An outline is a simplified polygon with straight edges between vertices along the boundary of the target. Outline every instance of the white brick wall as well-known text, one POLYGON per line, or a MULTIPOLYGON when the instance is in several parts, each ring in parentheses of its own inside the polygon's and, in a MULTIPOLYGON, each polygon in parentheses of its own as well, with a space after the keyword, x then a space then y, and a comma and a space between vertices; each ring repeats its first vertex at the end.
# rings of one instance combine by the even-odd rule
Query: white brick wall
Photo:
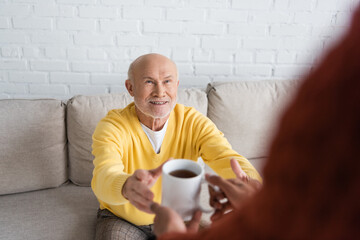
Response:
POLYGON ((140 55, 151 52, 161 53, 171 58, 177 63, 180 74, 180 87, 205 87, 209 82, 216 81, 264 80, 273 79, 298 79, 309 71, 324 52, 348 27, 351 14, 359 4, 360 0, 120 0, 0 0, 0 98, 29 98, 50 97, 64 99, 69 98, 76 94, 91 94, 112 93, 125 91, 124 83, 129 63, 140 55))

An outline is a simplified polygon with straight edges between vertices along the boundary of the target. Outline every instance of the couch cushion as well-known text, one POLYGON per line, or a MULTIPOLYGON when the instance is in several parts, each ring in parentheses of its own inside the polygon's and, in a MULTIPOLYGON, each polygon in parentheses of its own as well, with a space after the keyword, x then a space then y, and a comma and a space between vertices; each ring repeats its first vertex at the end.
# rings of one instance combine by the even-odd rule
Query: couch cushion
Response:
MULTIPOLYGON (((121 94, 111 94, 96 96, 76 96, 68 101, 67 108, 67 129, 69 153, 69 170, 70 180, 78 185, 89 186, 91 181, 93 168, 93 157, 91 153, 92 135, 98 122, 106 115, 109 110, 117 108, 123 108, 132 102, 132 97, 127 93, 123 93, 121 94)), ((205 115, 207 111, 207 100, 206 93, 197 89, 179 89, 178 96, 178 102, 188 106, 193 106, 205 115)))
POLYGON ((208 116, 224 134, 231 144, 233 148, 248 159, 265 157, 267 156, 268 144, 272 136, 273 131, 276 127, 276 123, 279 115, 286 105, 297 85, 297 81, 274 81, 254 81, 223 83, 213 83, 208 85, 208 116))
POLYGON ((69 184, 60 187, 52 189, 0 196, 0 207, 1 211, 0 218, 0 239, 15 240, 23 239, 32 240, 61 240, 70 239, 85 240, 94 239, 95 233, 96 215, 99 205, 96 198, 89 187, 80 187, 73 184, 69 184))
POLYGON ((0 100, 0 174, 1 178, 0 185, 0 194, 7 194, 35 190, 59 186, 67 180, 66 162, 67 158, 66 145, 65 116, 65 104, 58 100, 0 100))

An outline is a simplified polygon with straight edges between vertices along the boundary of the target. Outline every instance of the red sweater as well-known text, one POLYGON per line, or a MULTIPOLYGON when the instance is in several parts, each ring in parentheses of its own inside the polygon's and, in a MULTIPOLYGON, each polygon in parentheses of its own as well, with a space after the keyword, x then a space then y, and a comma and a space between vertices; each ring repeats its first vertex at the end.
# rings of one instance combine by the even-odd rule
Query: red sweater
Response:
POLYGON ((264 185, 262 190, 238 212, 235 212, 215 223, 208 229, 202 231, 195 235, 190 234, 184 235, 171 233, 158 238, 162 240, 173 239, 328 239, 360 239, 360 7, 354 17, 351 29, 326 56, 318 67, 305 79, 295 98, 281 119, 279 130, 273 141, 268 160, 264 170, 264 185))

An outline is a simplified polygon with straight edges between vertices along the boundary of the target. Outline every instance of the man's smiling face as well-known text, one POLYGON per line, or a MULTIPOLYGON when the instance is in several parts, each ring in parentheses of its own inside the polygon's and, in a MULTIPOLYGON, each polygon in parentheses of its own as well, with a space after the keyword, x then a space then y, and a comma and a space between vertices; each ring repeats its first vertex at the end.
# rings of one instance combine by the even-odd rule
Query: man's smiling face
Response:
POLYGON ((128 91, 134 98, 135 105, 138 111, 139 119, 142 119, 142 113, 146 119, 150 117, 154 119, 161 119, 168 118, 172 110, 176 104, 178 84, 179 84, 177 73, 177 69, 174 63, 169 59, 163 56, 155 54, 151 54, 142 57, 139 61, 135 63, 131 73, 132 79, 128 80, 127 87, 128 91))

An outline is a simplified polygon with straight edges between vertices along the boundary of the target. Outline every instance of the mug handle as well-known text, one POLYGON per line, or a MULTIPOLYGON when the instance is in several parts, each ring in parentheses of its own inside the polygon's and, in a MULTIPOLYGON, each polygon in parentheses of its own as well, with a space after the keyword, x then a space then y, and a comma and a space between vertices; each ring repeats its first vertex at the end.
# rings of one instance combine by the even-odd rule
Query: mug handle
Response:
MULTIPOLYGON (((220 188, 217 186, 210 183, 205 180, 204 175, 203 176, 201 180, 201 184, 205 184, 209 187, 210 187, 216 192, 220 192, 220 188)), ((199 210, 205 213, 211 213, 215 210, 211 207, 209 208, 202 206, 201 205, 201 201, 199 204, 199 210)))

